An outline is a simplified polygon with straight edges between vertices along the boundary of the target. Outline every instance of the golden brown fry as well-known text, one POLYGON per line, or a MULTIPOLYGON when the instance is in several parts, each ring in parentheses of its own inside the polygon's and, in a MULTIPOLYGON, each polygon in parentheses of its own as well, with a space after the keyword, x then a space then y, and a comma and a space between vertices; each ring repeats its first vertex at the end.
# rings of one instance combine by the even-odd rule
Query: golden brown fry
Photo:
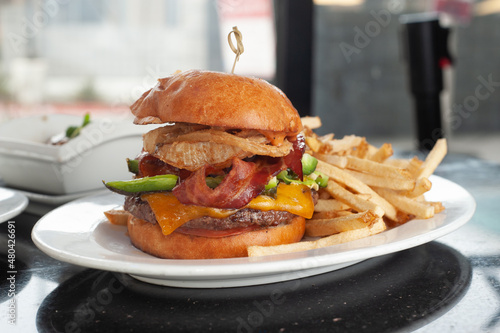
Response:
POLYGON ((105 211, 104 214, 110 223, 114 224, 115 225, 127 225, 127 222, 130 215, 130 213, 122 209, 112 209, 114 210, 105 211))
POLYGON ((344 203, 341 202, 335 199, 319 199, 315 206, 314 211, 317 212, 336 211, 340 211, 349 209, 350 207, 344 203))
POLYGON ((365 139, 363 139, 357 147, 355 147, 351 148, 351 152, 350 154, 359 158, 364 158, 367 156, 369 148, 369 146, 365 139))
MULTIPOLYGON (((382 209, 386 217, 392 219, 396 219, 396 209, 386 200, 379 195, 368 186, 361 181, 342 170, 332 165, 330 165, 319 160, 316 169, 330 177, 330 180, 334 180, 337 182, 344 184, 357 193, 371 195, 367 202, 371 202, 382 209)), ((339 190, 335 185, 330 186, 330 181, 326 189, 332 196, 341 201, 352 205, 353 202, 349 203, 345 201, 346 199, 341 196, 341 192, 345 196, 345 192, 350 192, 344 189, 344 191, 339 190), (337 190, 336 197, 333 193, 334 188, 337 190)), ((353 207, 359 212, 371 209, 369 208, 363 209, 363 206, 359 206, 363 200, 356 198, 358 207, 353 207)), ((379 212, 376 212, 380 217, 379 212)))
POLYGON ((375 188, 374 190, 386 199, 398 209, 404 212, 414 215, 418 218, 425 219, 433 217, 435 211, 434 207, 423 202, 420 202, 399 194, 395 191, 381 188, 375 188))
POLYGON ((361 137, 353 135, 347 135, 349 136, 345 136, 341 139, 334 140, 327 142, 330 146, 329 153, 335 153, 343 151, 349 150, 360 145, 362 141, 366 141, 364 137, 361 137))
POLYGON ((376 214, 381 217, 385 214, 384 209, 371 201, 365 200, 357 196, 344 188, 334 181, 335 180, 329 179, 328 185, 326 189, 330 194, 334 198, 352 207, 355 211, 360 212, 371 210, 376 214))
POLYGON ((423 163, 418 157, 414 156, 412 159, 408 160, 408 164, 406 168, 413 178, 418 178, 418 175, 420 171, 420 169, 423 163))
POLYGON ((305 139, 307 146, 314 152, 319 152, 322 146, 324 144, 316 138, 314 137, 306 137, 305 139))
POLYGON ((344 232, 325 237, 312 241, 304 241, 290 244, 274 246, 252 246, 248 248, 248 253, 249 257, 272 255, 310 250, 334 245, 356 240, 380 233, 386 229, 386 223, 380 218, 371 226, 344 232))
POLYGON ((433 206, 434 208, 434 213, 436 214, 445 210, 445 208, 442 202, 436 202, 426 201, 427 204, 433 206))
POLYGON ((377 215, 370 211, 328 219, 312 219, 307 221, 305 234, 312 237, 333 235, 338 233, 370 226, 378 219, 377 215))
POLYGON ((428 178, 418 178, 415 183, 415 187, 410 191, 405 192, 401 193, 410 198, 416 198, 420 196, 431 189, 432 185, 428 178))
POLYGON ((346 216, 350 215, 355 214, 349 210, 337 210, 333 211, 315 212, 312 217, 311 220, 318 219, 331 219, 336 218, 342 216, 346 216))
POLYGON ((318 158, 317 159, 336 166, 343 169, 347 166, 347 157, 345 156, 334 155, 328 154, 314 153, 314 157, 318 158))
POLYGON ((365 172, 384 177, 393 178, 409 179, 412 177, 407 170, 406 170, 389 165, 376 162, 364 159, 360 159, 352 156, 347 156, 347 164, 346 168, 349 169, 365 172))
POLYGON ((418 176, 420 178, 424 177, 426 178, 430 177, 441 162, 445 156, 447 152, 447 142, 445 138, 437 140, 437 141, 432 149, 427 156, 419 171, 418 176))
POLYGON ((376 150, 376 152, 369 154, 368 159, 375 162, 382 163, 394 154, 393 153, 392 145, 388 143, 384 143, 380 148, 376 150))
POLYGON ((352 170, 346 170, 344 171, 355 177, 364 183, 369 186, 373 186, 387 188, 397 190, 404 190, 409 191, 414 189, 416 184, 415 180, 411 179, 389 178, 366 173, 364 173, 352 170))
POLYGON ((322 123, 320 118, 316 116, 317 117, 313 117, 307 116, 301 118, 302 125, 305 127, 307 127, 310 129, 316 129, 322 126, 322 123))

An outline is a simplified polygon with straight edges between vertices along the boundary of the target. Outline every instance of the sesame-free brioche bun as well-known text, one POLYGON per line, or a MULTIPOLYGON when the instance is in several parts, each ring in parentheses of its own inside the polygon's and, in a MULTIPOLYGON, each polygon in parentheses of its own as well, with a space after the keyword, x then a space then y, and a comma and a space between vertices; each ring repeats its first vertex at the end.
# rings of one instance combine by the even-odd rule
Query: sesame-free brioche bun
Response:
POLYGON ((145 252, 160 258, 173 259, 213 259, 239 257, 247 257, 247 247, 254 245, 266 246, 286 244, 297 242, 301 240, 305 231, 305 219, 299 216, 295 217, 288 224, 272 227, 260 229, 236 235, 217 238, 205 237, 184 234, 175 231, 167 236, 163 234, 159 225, 150 223, 136 217, 130 216, 128 223, 128 233, 132 243, 135 247, 145 252))
POLYGON ((284 133, 288 136, 295 135, 301 131, 302 127, 300 116, 284 93, 273 85, 261 79, 247 77, 228 73, 194 70, 189 70, 164 78, 159 79, 156 86, 143 94, 130 108, 135 117, 134 123, 139 124, 147 124, 172 123, 181 122, 240 129, 250 129, 284 133))

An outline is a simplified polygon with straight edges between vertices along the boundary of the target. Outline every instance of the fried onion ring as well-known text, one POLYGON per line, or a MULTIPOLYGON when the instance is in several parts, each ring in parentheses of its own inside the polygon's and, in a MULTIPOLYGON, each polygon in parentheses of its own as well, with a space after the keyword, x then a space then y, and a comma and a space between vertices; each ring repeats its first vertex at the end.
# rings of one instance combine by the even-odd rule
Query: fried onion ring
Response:
POLYGON ((152 155, 176 167, 193 171, 197 170, 207 164, 221 166, 230 166, 232 157, 244 158, 255 155, 260 155, 276 157, 288 156, 292 148, 292 143, 286 140, 279 146, 269 145, 269 139, 256 131, 234 131, 230 133, 220 128, 209 128, 205 126, 188 124, 176 124, 158 128, 149 132, 144 135, 144 149, 152 155))

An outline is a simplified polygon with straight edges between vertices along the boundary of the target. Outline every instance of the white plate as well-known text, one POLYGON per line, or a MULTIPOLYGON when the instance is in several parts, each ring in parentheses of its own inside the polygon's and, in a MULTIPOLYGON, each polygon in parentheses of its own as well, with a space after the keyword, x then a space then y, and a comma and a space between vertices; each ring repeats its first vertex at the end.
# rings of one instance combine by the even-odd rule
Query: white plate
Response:
POLYGON ((262 257, 203 260, 174 260, 160 259, 141 252, 132 246, 126 234, 126 227, 113 225, 107 222, 103 215, 103 211, 122 205, 123 197, 112 193, 83 198, 67 204, 52 211, 39 220, 33 229, 32 238, 35 243, 42 251, 56 259, 78 265, 115 272, 127 273, 140 280, 151 283, 170 286, 193 288, 213 288, 255 285, 296 279, 336 270, 370 258, 414 247, 426 243, 451 232, 463 225, 472 217, 476 205, 472 196, 464 189, 455 183, 439 177, 432 176, 433 187, 426 199, 442 201, 447 210, 428 220, 413 220, 401 226, 364 239, 315 250, 262 257))
POLYGON ((25 209, 28 204, 28 198, 21 194, 11 190, 3 188, 0 188, 0 223, 4 222, 18 215, 25 209))
POLYGON ((104 189, 93 190, 73 193, 69 194, 56 195, 34 192, 12 188, 11 189, 27 197, 30 201, 42 204, 51 205, 60 205, 76 199, 91 195, 96 194, 103 192, 109 192, 108 190, 104 189))

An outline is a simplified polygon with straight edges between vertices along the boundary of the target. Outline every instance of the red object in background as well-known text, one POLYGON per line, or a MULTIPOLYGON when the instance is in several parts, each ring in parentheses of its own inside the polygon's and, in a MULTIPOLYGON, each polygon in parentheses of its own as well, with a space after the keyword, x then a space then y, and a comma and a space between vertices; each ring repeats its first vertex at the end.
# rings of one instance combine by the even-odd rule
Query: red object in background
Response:
POLYGON ((455 20, 462 24, 470 22, 472 15, 472 5, 471 1, 467 0, 435 0, 435 10, 440 13, 448 14, 455 20))

